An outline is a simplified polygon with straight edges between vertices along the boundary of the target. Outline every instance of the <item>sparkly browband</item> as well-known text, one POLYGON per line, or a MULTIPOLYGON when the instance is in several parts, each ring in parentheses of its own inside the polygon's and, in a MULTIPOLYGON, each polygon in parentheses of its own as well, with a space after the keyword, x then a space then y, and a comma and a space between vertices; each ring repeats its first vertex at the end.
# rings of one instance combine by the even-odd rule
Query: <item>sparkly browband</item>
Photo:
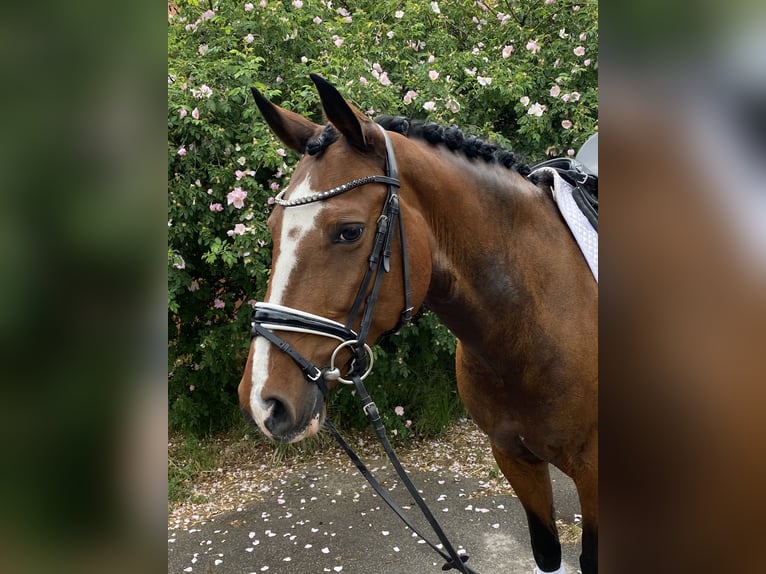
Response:
POLYGON ((400 185, 399 179, 380 175, 373 175, 364 177, 347 183, 327 191, 317 193, 307 196, 290 200, 282 199, 286 190, 281 191, 274 199, 275 203, 283 207, 289 207, 298 206, 327 199, 343 193, 352 189, 371 183, 382 183, 396 186, 400 185))

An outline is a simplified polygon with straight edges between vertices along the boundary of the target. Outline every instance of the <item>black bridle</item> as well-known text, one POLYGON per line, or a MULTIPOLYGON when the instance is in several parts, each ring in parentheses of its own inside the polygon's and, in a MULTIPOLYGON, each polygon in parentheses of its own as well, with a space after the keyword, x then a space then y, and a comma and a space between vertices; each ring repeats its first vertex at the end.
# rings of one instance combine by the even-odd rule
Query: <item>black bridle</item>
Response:
POLYGON ((399 332, 412 318, 411 295, 405 234, 399 202, 399 187, 398 170, 394 153, 388 134, 383 129, 386 145, 386 175, 367 176, 326 191, 291 200, 283 200, 284 191, 277 195, 275 202, 284 208, 295 207, 330 198, 371 183, 386 183, 387 193, 377 224, 372 251, 368 259, 368 265, 345 325, 322 317, 287 307, 261 302, 256 304, 252 324, 251 337, 262 336, 277 346, 295 362, 308 380, 319 385, 323 393, 327 395, 326 381, 337 380, 347 384, 352 384, 351 376, 358 373, 363 380, 370 372, 372 365, 372 356, 367 340, 383 276, 389 271, 393 236, 398 226, 401 241, 404 306, 396 326, 386 334, 399 332), (329 367, 322 369, 301 355, 288 343, 276 335, 273 331, 291 331, 314 334, 340 340, 341 344, 332 355, 329 367), (353 351, 354 359, 345 378, 340 376, 340 371, 334 364, 334 358, 339 349, 347 346, 353 351), (362 317, 358 334, 352 328, 363 305, 362 317), (371 281, 372 288, 367 296, 371 281))
POLYGON ((468 559, 467 553, 459 556, 401 465, 389 442, 377 407, 364 386, 363 381, 372 371, 373 357, 367 341, 384 273, 389 272, 393 238, 397 227, 400 235, 404 297, 404 307, 397 324, 388 334, 399 332, 412 318, 411 296, 406 242, 398 191, 400 185, 396 160, 391 140, 386 130, 381 127, 386 147, 386 175, 367 176, 326 191, 291 200, 285 200, 282 192, 276 196, 275 202, 284 208, 295 207, 330 198, 370 183, 386 183, 387 193, 377 224, 373 245, 366 271, 345 325, 313 314, 288 307, 262 302, 256 303, 252 324, 251 337, 262 336, 285 353, 297 364, 307 381, 317 384, 326 399, 328 394, 327 381, 337 380, 347 384, 354 384, 363 409, 395 469, 443 545, 443 550, 426 539, 412 523, 386 491, 376 480, 329 420, 324 423, 350 458, 377 493, 405 524, 446 561, 443 570, 455 569, 465 574, 475 574, 465 563, 468 559), (304 357, 273 331, 288 331, 318 335, 341 341, 331 355, 328 367, 321 368, 304 357), (348 346, 354 355, 349 372, 343 377, 335 363, 338 352, 348 346), (358 333, 352 328, 361 309, 362 316, 358 333))

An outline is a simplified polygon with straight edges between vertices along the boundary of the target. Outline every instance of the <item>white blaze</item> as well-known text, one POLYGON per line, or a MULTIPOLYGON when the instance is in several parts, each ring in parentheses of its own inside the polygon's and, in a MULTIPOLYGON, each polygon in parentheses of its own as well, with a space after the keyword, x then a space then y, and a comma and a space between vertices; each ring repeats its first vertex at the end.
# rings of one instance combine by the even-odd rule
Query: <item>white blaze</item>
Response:
MULTIPOLYGON (((320 202, 315 202, 283 209, 280 242, 280 249, 277 260, 272 267, 270 296, 268 303, 283 304, 283 299, 292 271, 296 264, 298 248, 303 239, 316 225, 317 217, 325 206, 320 202)), ((250 400, 250 409, 254 419, 265 434, 269 434, 262 423, 269 417, 270 412, 261 396, 268 374, 269 358, 273 345, 262 337, 257 337, 255 343, 253 358, 252 381, 250 400)), ((310 179, 308 175, 304 180, 295 186, 289 195, 289 199, 295 199, 316 193, 310 186, 310 179)))

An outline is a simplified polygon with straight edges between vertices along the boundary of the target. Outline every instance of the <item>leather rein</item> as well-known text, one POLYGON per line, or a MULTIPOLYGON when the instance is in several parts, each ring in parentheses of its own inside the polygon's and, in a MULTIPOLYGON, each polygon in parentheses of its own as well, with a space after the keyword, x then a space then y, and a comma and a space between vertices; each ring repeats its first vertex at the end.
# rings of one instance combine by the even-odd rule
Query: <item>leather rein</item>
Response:
POLYGON ((284 191, 276 195, 275 202, 285 209, 327 199, 370 183, 386 183, 387 193, 378 221, 372 249, 365 274, 345 324, 292 308, 264 302, 256 303, 252 322, 251 338, 262 336, 289 356, 299 367, 307 381, 318 385, 326 401, 328 394, 327 380, 355 385, 362 407, 389 459, 443 546, 443 550, 424 537, 374 477, 330 421, 326 420, 325 425, 361 473, 380 497, 399 517, 405 524, 446 561, 441 570, 455 569, 465 574, 477 574, 464 563, 469 559, 467 554, 458 554, 403 468, 390 444, 377 407, 362 382, 372 372, 373 356, 367 340, 383 276, 389 271, 393 237, 398 226, 401 243, 404 296, 404 307, 396 326, 386 334, 397 333, 412 319, 411 295, 405 235, 398 191, 400 184, 396 159, 390 138, 383 126, 378 126, 383 133, 386 147, 386 175, 367 176, 326 191, 291 200, 284 200, 284 191), (341 341, 331 355, 328 367, 321 368, 304 357, 288 343, 278 336, 274 331, 298 332, 332 338, 341 341), (354 353, 349 372, 343 377, 335 362, 338 351, 347 347, 354 353), (362 317, 358 333, 351 328, 361 308, 362 317))

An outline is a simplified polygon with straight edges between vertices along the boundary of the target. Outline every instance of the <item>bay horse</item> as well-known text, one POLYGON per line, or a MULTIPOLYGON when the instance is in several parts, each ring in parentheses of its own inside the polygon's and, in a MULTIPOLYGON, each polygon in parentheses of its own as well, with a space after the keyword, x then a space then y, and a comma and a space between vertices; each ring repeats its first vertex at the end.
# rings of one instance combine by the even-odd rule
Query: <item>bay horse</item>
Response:
POLYGON ((257 304, 249 355, 238 390, 241 407, 267 437, 290 443, 316 434, 324 424, 326 392, 333 389, 364 352, 347 343, 362 331, 370 342, 398 327, 425 303, 457 337, 456 371, 459 394, 470 416, 488 437, 494 457, 525 509, 537 572, 563 572, 548 465, 552 463, 575 481, 582 513, 582 573, 597 573, 598 445, 597 284, 545 185, 529 182, 512 153, 463 134, 461 130, 389 117, 373 122, 320 76, 312 74, 328 123, 325 127, 274 104, 253 88, 256 104, 276 137, 302 157, 267 222, 273 239, 272 271, 264 302, 257 304), (376 251, 382 223, 399 228, 384 252, 376 251), (385 258, 379 280, 368 280, 376 252, 385 258), (386 211, 395 185, 398 219, 386 211))

